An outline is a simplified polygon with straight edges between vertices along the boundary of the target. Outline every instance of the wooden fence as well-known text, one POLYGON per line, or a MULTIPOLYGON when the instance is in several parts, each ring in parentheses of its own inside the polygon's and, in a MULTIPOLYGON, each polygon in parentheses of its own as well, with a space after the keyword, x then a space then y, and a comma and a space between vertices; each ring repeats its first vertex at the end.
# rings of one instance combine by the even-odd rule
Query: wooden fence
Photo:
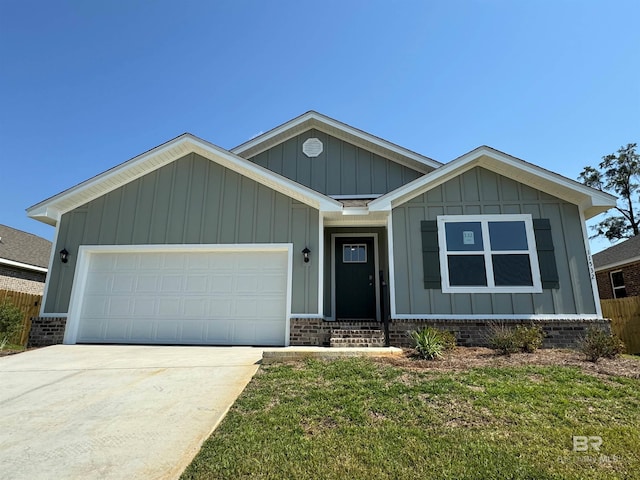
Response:
POLYGON ((21 333, 19 339, 10 339, 10 341, 19 340, 20 345, 26 345, 31 325, 31 318, 39 316, 40 307, 42 299, 42 295, 37 295, 11 291, 4 290, 0 290, 0 303, 8 301, 22 310, 24 314, 21 333))
POLYGON ((635 296, 626 298, 601 300, 603 317, 611 319, 611 325, 612 331, 624 342, 627 353, 640 354, 640 296, 635 296))

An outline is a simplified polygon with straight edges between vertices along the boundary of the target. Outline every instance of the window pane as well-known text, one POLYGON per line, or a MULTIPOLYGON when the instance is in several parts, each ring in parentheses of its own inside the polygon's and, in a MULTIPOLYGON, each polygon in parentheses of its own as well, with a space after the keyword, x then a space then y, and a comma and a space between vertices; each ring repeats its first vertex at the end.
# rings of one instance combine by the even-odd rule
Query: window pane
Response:
POLYGON ((517 250, 528 250, 525 223, 521 221, 510 221, 508 222, 489 222, 489 232, 491 248, 492 251, 517 250))
POLYGON ((483 244, 481 222, 447 222, 445 225, 447 251, 483 251, 483 244))
POLYGON ((483 255, 448 255, 449 279, 450 286, 487 286, 486 271, 483 255))
POLYGON ((367 259, 366 258, 366 246, 364 245, 359 245, 358 248, 358 261, 364 263, 366 263, 367 259))
POLYGON ((619 288, 614 289, 614 297, 617 298, 623 298, 627 297, 626 287, 621 287, 619 288))
POLYGON ((525 254, 515 254, 513 255, 492 255, 492 259, 495 284, 497 286, 532 286, 533 284, 529 255, 525 254))
POLYGON ((366 244, 344 244, 343 247, 343 263, 367 263, 367 255, 366 244))
POLYGON ((624 286, 624 280, 623 273, 620 271, 616 272, 611 273, 611 277, 612 283, 614 288, 624 286))

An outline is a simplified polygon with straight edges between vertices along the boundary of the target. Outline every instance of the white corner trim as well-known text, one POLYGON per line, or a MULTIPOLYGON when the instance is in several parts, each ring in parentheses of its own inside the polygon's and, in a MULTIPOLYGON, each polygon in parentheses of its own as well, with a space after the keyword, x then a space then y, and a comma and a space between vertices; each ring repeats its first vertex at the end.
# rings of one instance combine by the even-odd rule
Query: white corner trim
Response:
POLYGON ((388 257, 388 281, 390 302, 390 311, 389 313, 392 318, 396 315, 396 304, 395 281, 394 245, 392 213, 387 216, 387 235, 388 257))
POLYGON ((324 276, 325 272, 324 263, 325 250, 324 235, 324 217, 320 213, 318 216, 319 221, 318 230, 318 261, 318 302, 317 309, 319 318, 324 318, 324 276))
POLYGON ((28 270, 45 273, 49 270, 47 268, 36 266, 20 262, 10 260, 2 258, 0 258, 0 264, 4 264, 10 266, 28 270))
MULTIPOLYGON (((55 226, 55 231, 51 249, 51 253, 48 268, 48 272, 53 272, 53 266, 54 262, 57 257, 57 247, 60 228, 60 224, 58 221, 55 226)), ((44 289, 43 296, 40 308, 40 316, 46 315, 44 312, 45 305, 48 297, 49 288, 51 280, 51 275, 47 274, 45 281, 45 285, 44 289)))
POLYGON ((590 250, 589 241, 586 226, 586 221, 584 213, 581 209, 580 212, 580 219, 584 245, 589 272, 592 292, 594 302, 597 316, 602 319, 602 310, 596 276, 592 256, 590 250))

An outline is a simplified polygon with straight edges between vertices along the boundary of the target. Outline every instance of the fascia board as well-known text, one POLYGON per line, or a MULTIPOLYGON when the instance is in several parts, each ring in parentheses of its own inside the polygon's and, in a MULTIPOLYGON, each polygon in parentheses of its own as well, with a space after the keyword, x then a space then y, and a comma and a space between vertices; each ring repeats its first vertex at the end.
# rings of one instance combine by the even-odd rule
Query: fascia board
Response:
MULTIPOLYGON (((496 171, 501 164, 533 176, 541 181, 540 186, 533 187, 544 191, 545 187, 560 187, 567 193, 571 192, 583 200, 577 203, 588 214, 591 209, 599 213, 615 206, 616 202, 616 197, 563 177, 555 173, 495 150, 489 147, 479 147, 432 172, 396 190, 369 203, 370 210, 376 210, 393 207, 403 203, 477 166, 496 171)), ((549 190, 555 190, 555 188, 545 188, 549 190)), ((513 175, 507 175, 517 180, 513 175)), ((571 203, 576 203, 574 199, 571 203)))
POLYGON ((0 258, 0 264, 3 264, 27 270, 37 271, 38 272, 47 273, 48 269, 44 267, 41 267, 11 260, 0 258))
MULTIPOLYGON (((419 168, 425 173, 442 165, 441 163, 378 137, 318 113, 312 111, 304 114, 269 131, 230 150, 234 154, 241 155, 245 152, 258 146, 262 143, 266 143, 272 138, 284 135, 279 141, 283 142, 312 128, 315 128, 335 137, 333 132, 324 130, 323 126, 335 129, 362 141, 370 143, 376 146, 412 160, 416 165, 405 162, 406 166, 414 169, 419 168), (301 130, 296 128, 304 124, 309 121, 308 127, 301 130), (286 134, 288 130, 291 134, 286 134)), ((252 157, 271 147, 269 144, 263 149, 251 153, 252 157)))
POLYGON ((27 215, 43 222, 45 217, 55 223, 60 219, 61 215, 79 206, 108 193, 187 154, 194 152, 204 157, 315 208, 328 211, 337 211, 342 209, 341 203, 268 170, 190 134, 184 134, 169 142, 138 156, 27 209, 27 215))

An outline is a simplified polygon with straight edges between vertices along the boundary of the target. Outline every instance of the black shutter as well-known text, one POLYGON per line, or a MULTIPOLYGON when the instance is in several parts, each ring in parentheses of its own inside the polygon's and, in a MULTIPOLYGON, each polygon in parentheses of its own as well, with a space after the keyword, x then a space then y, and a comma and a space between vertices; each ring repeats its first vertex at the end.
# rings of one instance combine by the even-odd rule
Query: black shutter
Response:
POLYGON ((441 278, 439 252, 438 239, 437 221, 421 221, 422 248, 423 260, 424 284, 424 289, 437 289, 441 288, 441 278))
POLYGON ((533 219, 533 224, 535 236, 541 279, 543 289, 555 289, 559 288, 559 278, 556 263, 550 223, 549 219, 533 219))

